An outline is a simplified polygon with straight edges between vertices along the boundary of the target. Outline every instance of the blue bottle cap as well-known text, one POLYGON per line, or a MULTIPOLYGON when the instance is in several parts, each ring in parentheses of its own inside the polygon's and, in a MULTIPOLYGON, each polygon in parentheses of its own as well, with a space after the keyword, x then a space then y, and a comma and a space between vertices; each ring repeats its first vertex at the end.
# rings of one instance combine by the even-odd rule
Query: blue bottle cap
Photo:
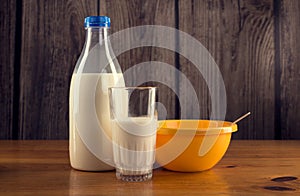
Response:
POLYGON ((85 18, 84 25, 85 29, 87 27, 110 27, 110 18, 106 16, 89 16, 85 18))

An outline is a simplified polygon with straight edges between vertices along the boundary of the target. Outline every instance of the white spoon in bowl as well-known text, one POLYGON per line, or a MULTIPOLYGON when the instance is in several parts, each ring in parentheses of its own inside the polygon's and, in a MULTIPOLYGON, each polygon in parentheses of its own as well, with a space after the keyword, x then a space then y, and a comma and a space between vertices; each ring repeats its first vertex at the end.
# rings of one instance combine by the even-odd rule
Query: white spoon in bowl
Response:
POLYGON ((233 122, 231 123, 234 124, 235 124, 245 118, 251 114, 251 112, 249 112, 245 114, 237 119, 233 122))

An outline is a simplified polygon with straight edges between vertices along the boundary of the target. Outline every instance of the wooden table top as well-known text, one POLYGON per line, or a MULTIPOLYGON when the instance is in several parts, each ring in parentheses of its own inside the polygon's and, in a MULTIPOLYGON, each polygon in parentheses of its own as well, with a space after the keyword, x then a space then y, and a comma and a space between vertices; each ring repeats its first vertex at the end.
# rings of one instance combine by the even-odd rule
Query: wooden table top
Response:
POLYGON ((173 172, 162 169, 156 169, 152 180, 145 182, 123 182, 116 179, 114 171, 110 172, 83 172, 74 170, 69 166, 68 147, 68 141, 10 141, 0 140, 0 195, 117 195, 222 195, 282 195, 294 193, 296 195, 300 195, 300 140, 292 141, 248 141, 236 140, 232 141, 228 150, 224 158, 212 169, 204 172, 194 173, 187 173, 173 172))

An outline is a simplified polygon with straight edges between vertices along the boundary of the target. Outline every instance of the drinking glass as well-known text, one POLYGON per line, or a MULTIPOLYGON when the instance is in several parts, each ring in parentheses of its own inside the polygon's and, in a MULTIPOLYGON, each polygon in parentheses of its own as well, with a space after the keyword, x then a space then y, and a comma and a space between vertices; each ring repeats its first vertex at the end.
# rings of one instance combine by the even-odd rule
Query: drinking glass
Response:
POLYGON ((155 159, 155 147, 157 123, 157 115, 155 115, 155 101, 156 87, 113 87, 109 89, 110 112, 111 120, 114 162, 116 169, 116 178, 126 181, 144 181, 152 178, 152 172, 155 159))

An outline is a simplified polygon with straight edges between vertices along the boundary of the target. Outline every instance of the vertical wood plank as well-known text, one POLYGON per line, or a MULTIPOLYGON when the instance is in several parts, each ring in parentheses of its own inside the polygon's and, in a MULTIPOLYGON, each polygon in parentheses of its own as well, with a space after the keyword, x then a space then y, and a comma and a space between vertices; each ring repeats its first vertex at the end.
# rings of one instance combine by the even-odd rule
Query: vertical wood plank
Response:
POLYGON ((19 139, 64 139, 68 138, 68 108, 69 86, 71 77, 75 64, 84 44, 85 34, 83 26, 84 18, 89 15, 97 15, 97 0, 89 1, 78 0, 58 1, 49 1, 27 0, 23 2, 23 15, 22 48, 20 78, 21 88, 20 97, 20 113, 19 118, 20 122, 19 139))
MULTIPOLYGON (((100 0, 100 15, 106 15, 110 17, 112 22, 111 33, 117 32, 126 28, 142 25, 162 25, 171 27, 175 27, 175 1, 171 0, 143 0, 139 1, 133 0, 119 0, 115 1, 105 0, 100 0)), ((175 61, 174 52, 166 50, 166 49, 150 47, 143 47, 141 48, 136 48, 125 52, 117 57, 123 71, 123 72, 140 63, 151 61, 158 61, 166 63, 175 67, 175 61)), ((176 97, 173 91, 166 85, 155 82, 148 82, 143 85, 153 85, 158 87, 158 102, 162 103, 158 107, 160 119, 165 117, 169 119, 175 118, 176 112, 176 97)), ((151 77, 149 76, 163 77, 170 82, 176 83, 175 73, 171 71, 162 73, 161 70, 153 70, 149 72, 137 69, 129 77, 125 79, 128 86, 134 85, 134 83, 129 81, 130 80, 146 79, 151 77)), ((140 37, 144 35, 136 35, 140 37)))
MULTIPOLYGON (((200 41, 210 52, 218 64, 223 77, 226 89, 227 99, 227 112, 226 119, 232 121, 248 111, 252 112, 251 117, 239 123, 239 131, 234 134, 234 138, 245 139, 273 139, 274 135, 274 39, 273 0, 253 1, 219 1, 215 0, 211 1, 200 0, 202 1, 184 0, 179 2, 179 29, 190 34, 200 41)), ((201 115, 200 118, 209 118, 211 107, 211 103, 206 84, 200 74, 187 59, 180 57, 180 66, 182 71, 191 81, 198 95, 201 115)), ((193 112, 193 105, 196 103, 190 103, 184 86, 180 86, 180 90, 186 98, 189 105, 188 111, 185 112, 188 118, 198 118, 193 112)))
POLYGON ((0 100, 0 114, 1 118, 0 125, 0 139, 13 139, 13 117, 14 83, 14 74, 15 52, 15 38, 16 34, 15 30, 16 20, 16 1, 5 1, 1 2, 0 11, 0 56, 0 89, 1 93, 0 100))
POLYGON ((281 2, 281 6, 279 15, 280 55, 281 75, 280 82, 280 86, 281 112, 281 129, 282 139, 300 139, 300 72, 300 64, 299 66, 300 58, 300 36, 300 12, 299 14, 300 6, 300 2, 297 0, 285 0, 281 2))

